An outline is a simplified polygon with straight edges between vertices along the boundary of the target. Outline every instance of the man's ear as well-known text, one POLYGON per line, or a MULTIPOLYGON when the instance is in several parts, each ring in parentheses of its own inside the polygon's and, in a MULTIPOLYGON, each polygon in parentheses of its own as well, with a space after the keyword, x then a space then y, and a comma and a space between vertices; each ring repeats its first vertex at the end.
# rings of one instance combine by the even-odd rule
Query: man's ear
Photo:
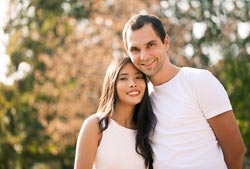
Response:
POLYGON ((166 46, 168 52, 169 46, 169 38, 167 34, 166 35, 164 41, 165 46, 166 46))

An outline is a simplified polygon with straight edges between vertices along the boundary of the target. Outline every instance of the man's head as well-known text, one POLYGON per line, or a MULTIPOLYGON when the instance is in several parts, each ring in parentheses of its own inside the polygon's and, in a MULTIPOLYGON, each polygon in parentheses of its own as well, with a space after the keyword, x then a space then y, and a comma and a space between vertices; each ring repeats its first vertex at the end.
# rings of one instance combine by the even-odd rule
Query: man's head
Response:
POLYGON ((165 64, 168 57, 167 53, 169 45, 168 37, 165 32, 163 25, 159 18, 155 16, 151 15, 135 15, 129 19, 124 28, 123 33, 123 39, 125 48, 134 65, 151 79, 160 73, 163 69, 165 64))
POLYGON ((164 29, 163 25, 160 19, 157 17, 153 15, 143 15, 139 14, 131 17, 125 25, 123 31, 123 42, 126 50, 128 50, 127 41, 127 34, 128 30, 134 31, 139 29, 146 25, 147 24, 151 24, 152 27, 155 32, 160 38, 163 43, 164 43, 165 37, 166 37, 166 33, 164 29))

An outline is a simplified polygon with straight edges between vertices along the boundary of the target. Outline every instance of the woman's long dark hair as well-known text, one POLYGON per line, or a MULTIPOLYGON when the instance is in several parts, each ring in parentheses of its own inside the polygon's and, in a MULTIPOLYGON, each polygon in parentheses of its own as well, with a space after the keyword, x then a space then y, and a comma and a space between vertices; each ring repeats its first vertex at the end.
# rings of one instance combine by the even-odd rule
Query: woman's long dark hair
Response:
POLYGON ((152 144, 151 139, 151 137, 154 131, 156 124, 156 118, 154 113, 153 112, 150 100, 148 93, 148 85, 146 85, 146 90, 142 100, 142 102, 137 105, 134 113, 133 120, 137 127, 136 144, 136 151, 144 157, 145 163, 145 164, 148 168, 149 169, 153 169, 153 152, 151 144, 152 144))
MULTIPOLYGON (((136 105, 133 117, 132 119, 137 129, 136 139, 136 143, 135 148, 137 153, 141 155, 144 159, 145 165, 148 169, 153 169, 153 151, 151 145, 151 134, 153 134, 156 124, 156 118, 153 112, 148 92, 147 79, 145 75, 143 74, 144 79, 146 84, 145 92, 141 102, 136 105)), ((130 59, 124 55, 120 57, 114 58, 107 70, 104 80, 98 111, 99 112, 103 113, 103 115, 99 122, 99 128, 102 133, 108 126, 110 117, 114 112, 118 95, 117 96, 116 85, 119 73, 122 67, 128 63, 132 63, 130 59)))

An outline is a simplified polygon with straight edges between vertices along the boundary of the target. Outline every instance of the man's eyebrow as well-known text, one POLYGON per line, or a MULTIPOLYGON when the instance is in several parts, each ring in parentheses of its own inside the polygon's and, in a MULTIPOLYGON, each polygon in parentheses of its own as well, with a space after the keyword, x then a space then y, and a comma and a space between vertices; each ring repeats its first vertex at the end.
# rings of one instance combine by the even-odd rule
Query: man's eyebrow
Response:
MULTIPOLYGON (((142 45, 148 46, 146 45, 153 43, 157 43, 157 40, 151 40, 149 41, 142 45)), ((129 50, 130 49, 138 49, 138 47, 136 46, 130 46, 129 50)))
POLYGON ((130 50, 134 49, 138 49, 138 47, 134 46, 132 46, 128 49, 130 50))
POLYGON ((150 41, 145 44, 153 43, 156 43, 158 41, 156 40, 150 40, 150 41))

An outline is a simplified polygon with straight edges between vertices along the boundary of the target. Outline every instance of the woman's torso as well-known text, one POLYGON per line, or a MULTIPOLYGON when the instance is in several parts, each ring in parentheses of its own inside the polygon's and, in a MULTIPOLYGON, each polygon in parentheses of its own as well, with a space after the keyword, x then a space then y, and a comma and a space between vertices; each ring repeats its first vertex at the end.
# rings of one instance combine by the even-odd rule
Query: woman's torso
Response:
POLYGON ((110 119, 109 121, 109 125, 107 129, 103 131, 101 141, 99 147, 98 146, 96 157, 94 163, 93 169, 145 169, 144 161, 141 155, 138 154, 135 149, 135 142, 136 130, 129 129, 122 126, 115 122, 114 120, 110 119))

